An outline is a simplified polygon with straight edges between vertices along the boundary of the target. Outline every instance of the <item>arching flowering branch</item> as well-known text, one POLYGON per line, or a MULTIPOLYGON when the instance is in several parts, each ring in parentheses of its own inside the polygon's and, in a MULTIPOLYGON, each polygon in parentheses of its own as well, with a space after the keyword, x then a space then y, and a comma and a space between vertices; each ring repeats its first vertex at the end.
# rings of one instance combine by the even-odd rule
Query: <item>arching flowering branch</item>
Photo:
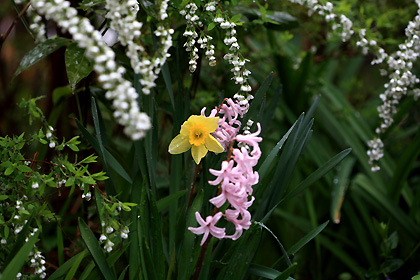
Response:
POLYGON ((120 125, 124 126, 124 132, 134 140, 140 139, 145 135, 145 131, 150 129, 151 125, 149 117, 140 111, 137 101, 138 95, 131 83, 122 77, 126 70, 122 67, 117 66, 114 52, 102 41, 102 36, 91 24, 87 18, 82 18, 77 16, 77 10, 69 6, 70 2, 63 0, 48 1, 42 0, 32 0, 34 9, 40 14, 45 16, 47 19, 54 20, 63 31, 68 31, 72 36, 74 41, 78 43, 79 47, 86 49, 86 56, 94 61, 94 69, 99 75, 98 79, 102 84, 103 88, 107 90, 105 97, 113 101, 114 110, 114 116, 120 125))

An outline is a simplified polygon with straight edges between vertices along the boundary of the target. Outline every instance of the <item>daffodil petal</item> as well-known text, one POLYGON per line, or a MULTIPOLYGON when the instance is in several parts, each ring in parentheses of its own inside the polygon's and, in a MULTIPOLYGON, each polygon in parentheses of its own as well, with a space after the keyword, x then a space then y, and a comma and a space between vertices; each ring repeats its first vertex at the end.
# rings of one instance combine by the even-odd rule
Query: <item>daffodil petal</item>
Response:
POLYGON ((184 122, 181 127, 180 132, 181 135, 188 136, 191 128, 194 123, 194 116, 190 116, 187 121, 184 122))
POLYGON ((207 149, 215 153, 221 153, 225 150, 224 149, 218 141, 211 135, 209 135, 205 140, 205 145, 207 149))
POLYGON ((192 145, 191 150, 192 156, 197 165, 199 164, 202 158, 206 155, 208 151, 204 144, 199 146, 192 145))
POLYGON ((206 118, 206 126, 207 128, 209 133, 211 133, 215 131, 217 129, 218 125, 219 117, 208 117, 210 118, 206 118))
POLYGON ((180 134, 176 136, 171 142, 168 149, 168 152, 172 154, 179 154, 187 151, 191 148, 191 144, 189 142, 188 137, 180 134))

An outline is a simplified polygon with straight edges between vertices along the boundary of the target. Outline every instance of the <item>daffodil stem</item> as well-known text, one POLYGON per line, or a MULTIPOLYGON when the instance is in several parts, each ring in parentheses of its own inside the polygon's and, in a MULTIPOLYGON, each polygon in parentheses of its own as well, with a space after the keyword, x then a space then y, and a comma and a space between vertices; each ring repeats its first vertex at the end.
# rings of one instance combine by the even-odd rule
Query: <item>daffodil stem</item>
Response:
POLYGON ((200 166, 200 162, 196 167, 195 172, 192 183, 191 182, 191 187, 189 196, 186 210, 188 210, 189 206, 191 205, 191 201, 194 193, 195 187, 195 185, 197 178, 200 166))
MULTIPOLYGON (((207 248, 212 237, 211 234, 207 240, 206 240, 201 249, 199 257, 197 263, 195 271, 193 276, 193 280, 198 280, 201 270, 207 248)), ((230 142, 229 149, 227 159, 229 162, 232 156, 233 146, 234 139, 230 142)), ((219 208, 215 206, 212 215, 214 216, 219 210, 219 208)), ((219 187, 218 194, 220 194, 222 190, 220 186, 219 187)), ((196 168, 196 173, 193 182, 194 184, 197 174, 197 170, 196 168)), ((192 190, 191 189, 189 202, 190 202, 192 190)), ((219 110, 221 106, 220 104, 219 108, 219 110)))

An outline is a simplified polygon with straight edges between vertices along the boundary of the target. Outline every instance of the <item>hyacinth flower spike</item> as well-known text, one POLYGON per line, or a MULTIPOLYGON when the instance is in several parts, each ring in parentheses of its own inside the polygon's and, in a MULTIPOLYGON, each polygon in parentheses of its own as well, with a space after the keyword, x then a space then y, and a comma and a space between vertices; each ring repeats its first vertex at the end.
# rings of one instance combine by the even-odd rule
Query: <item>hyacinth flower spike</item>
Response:
POLYGON ((210 133, 212 133, 217 129, 219 118, 217 117, 209 117, 193 115, 186 121, 185 121, 181 127, 180 134, 175 137, 171 142, 167 151, 172 154, 179 154, 187 151, 191 148, 192 157, 198 166, 202 158, 206 155, 208 151, 219 153, 223 152, 224 149, 221 145, 210 133))

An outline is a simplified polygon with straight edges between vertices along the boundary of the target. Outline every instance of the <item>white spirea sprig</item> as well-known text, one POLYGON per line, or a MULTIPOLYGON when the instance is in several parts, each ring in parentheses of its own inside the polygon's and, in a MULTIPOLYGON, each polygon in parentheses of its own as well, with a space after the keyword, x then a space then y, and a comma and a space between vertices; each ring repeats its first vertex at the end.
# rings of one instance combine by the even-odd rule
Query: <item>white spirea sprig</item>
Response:
POLYGON ((195 25, 201 25, 203 24, 199 21, 199 17, 196 13, 198 9, 197 5, 194 3, 188 3, 179 13, 187 20, 186 29, 183 35, 188 40, 184 45, 186 51, 190 53, 189 64, 189 68, 190 72, 194 72, 197 67, 197 59, 199 58, 198 53, 198 49, 195 45, 198 35, 195 29, 195 25))
MULTIPOLYGON (((379 117, 382 119, 380 125, 376 129, 376 138, 368 142, 369 149, 367 153, 369 157, 369 162, 372 166, 372 171, 378 171, 380 169, 377 163, 384 155, 383 149, 384 145, 380 139, 380 135, 386 131, 394 122, 394 117, 398 110, 398 106, 403 96, 412 96, 416 101, 420 96, 420 90, 417 88, 420 80, 412 71, 413 66, 419 57, 420 47, 420 1, 417 0, 418 9, 417 14, 413 20, 409 22, 405 30, 406 38, 405 42, 399 45, 399 49, 394 53, 389 55, 381 47, 371 48, 373 53, 376 54, 376 59, 371 62, 375 64, 385 63, 385 69, 381 69, 383 74, 388 75, 389 81, 385 85, 385 91, 379 95, 382 103, 377 109, 379 113, 379 117)), ((377 44, 368 44, 375 47, 377 44)))
MULTIPOLYGON (((122 45, 127 47, 126 53, 128 58, 135 73, 141 74, 140 82, 143 94, 149 94, 156 85, 155 83, 161 68, 165 63, 166 59, 171 55, 167 52, 172 45, 172 39, 173 29, 168 28, 161 22, 158 23, 157 29, 154 33, 160 40, 160 45, 154 56, 149 56, 141 42, 141 29, 143 24, 136 20, 136 15, 139 9, 139 7, 136 0, 121 1, 113 0, 107 0, 105 8, 109 11, 106 16, 111 21, 110 27, 117 32, 120 41, 122 45)), ((168 1, 164 0, 161 3, 158 15, 161 21, 168 17, 167 13, 168 1)))
POLYGON ((297 4, 304 6, 308 9, 308 15, 312 16, 314 13, 324 17, 325 21, 329 23, 334 33, 338 34, 341 38, 343 42, 347 41, 351 38, 354 33, 352 21, 344 15, 338 15, 333 12, 334 5, 330 2, 326 2, 325 5, 317 0, 289 0, 289 2, 297 4))
POLYGON ((80 47, 86 49, 86 56, 94 61, 94 69, 99 75, 98 79, 102 84, 103 88, 107 90, 105 97, 113 101, 114 115, 120 125, 124 126, 124 132, 134 140, 144 137, 145 131, 151 128, 150 120, 146 113, 140 112, 137 101, 138 94, 129 81, 125 80, 123 76, 125 69, 117 66, 114 53, 102 40, 101 34, 95 30, 87 18, 82 18, 77 16, 77 10, 69 6, 70 2, 63 0, 34 0, 32 3, 33 7, 39 14, 44 15, 47 19, 55 21, 60 28, 69 32, 80 47))
POLYGON ((29 26, 30 29, 34 35, 35 41, 36 43, 40 43, 45 41, 47 39, 46 28, 45 24, 42 22, 42 18, 34 12, 32 6, 30 6, 27 11, 28 16, 31 23, 29 26))

